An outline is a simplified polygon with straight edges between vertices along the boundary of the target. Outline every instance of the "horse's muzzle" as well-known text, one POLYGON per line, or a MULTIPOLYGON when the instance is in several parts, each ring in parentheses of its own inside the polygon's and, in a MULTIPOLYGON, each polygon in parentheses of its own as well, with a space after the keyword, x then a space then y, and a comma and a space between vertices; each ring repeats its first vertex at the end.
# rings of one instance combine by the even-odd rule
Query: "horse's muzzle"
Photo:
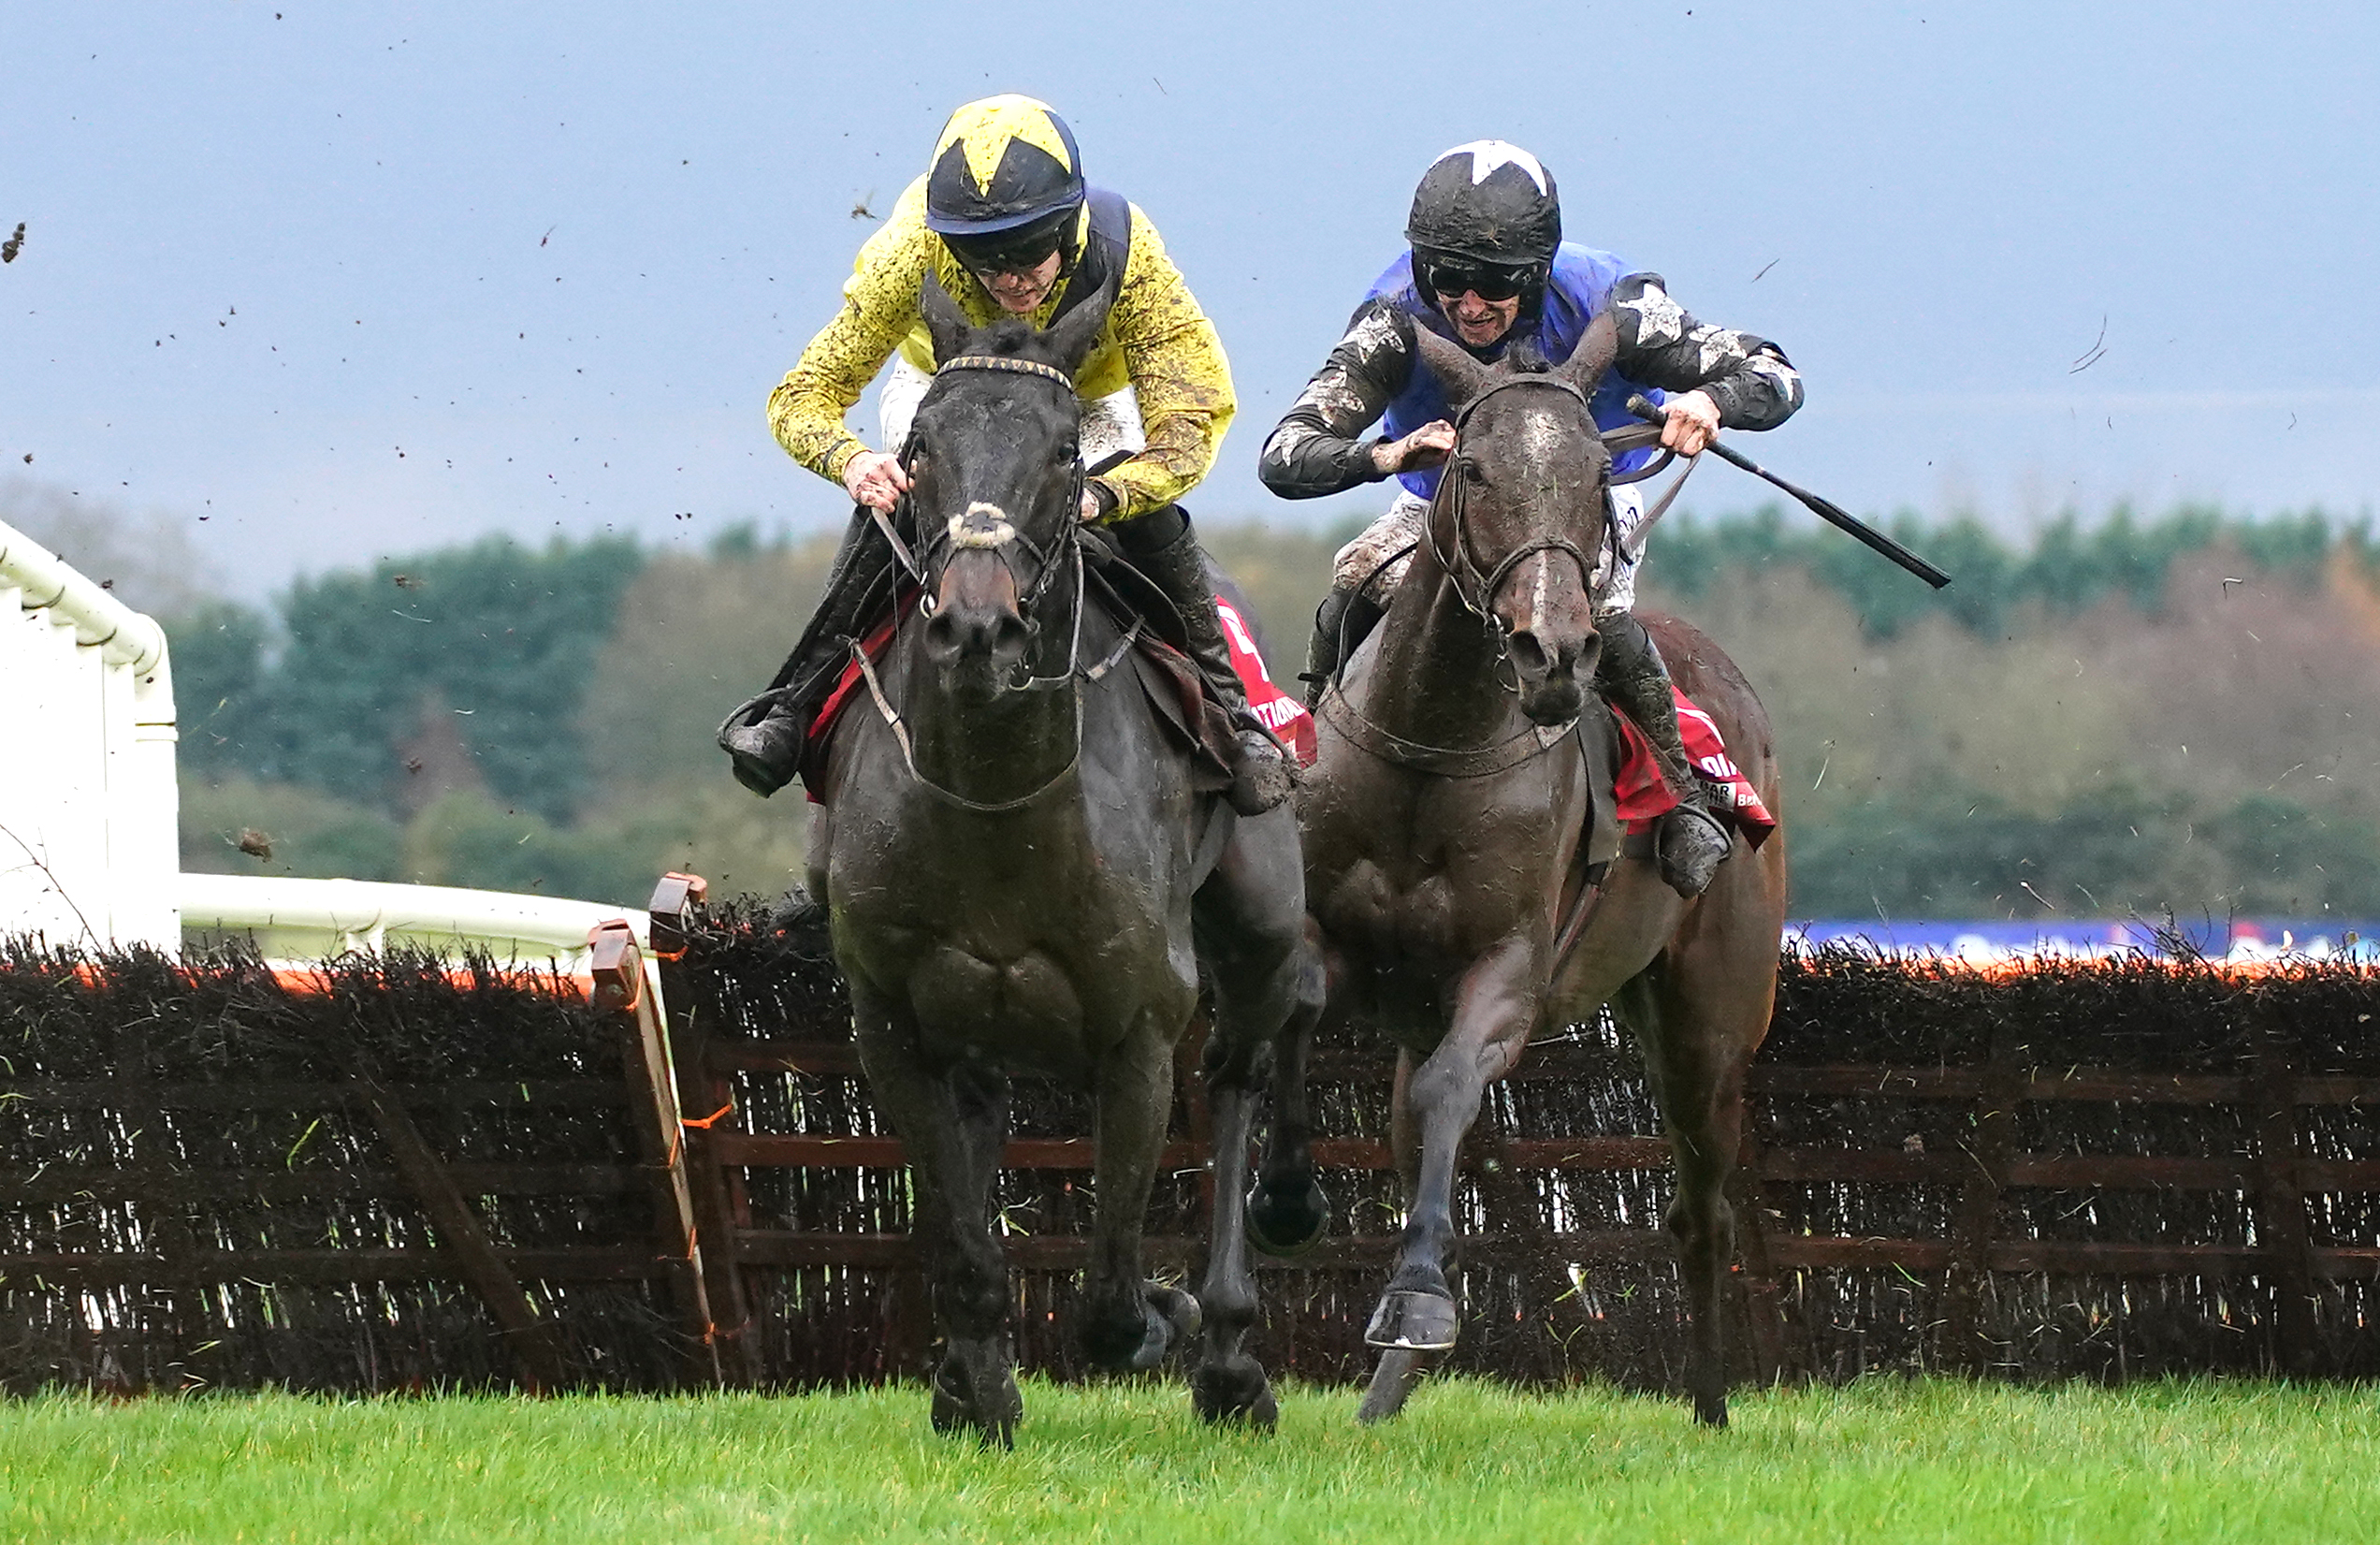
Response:
POLYGON ((960 672, 975 666, 986 668, 996 676, 1006 676, 1023 660, 1032 636, 1028 623, 1012 608, 944 606, 928 620, 925 631, 925 653, 938 669, 960 672))
POLYGON ((1517 694, 1522 710, 1533 722, 1543 725, 1563 724, 1578 717, 1584 706, 1583 679, 1591 678, 1600 652, 1600 637, 1590 630, 1583 638, 1546 637, 1525 628, 1512 633, 1505 638, 1505 650, 1517 678, 1517 694))

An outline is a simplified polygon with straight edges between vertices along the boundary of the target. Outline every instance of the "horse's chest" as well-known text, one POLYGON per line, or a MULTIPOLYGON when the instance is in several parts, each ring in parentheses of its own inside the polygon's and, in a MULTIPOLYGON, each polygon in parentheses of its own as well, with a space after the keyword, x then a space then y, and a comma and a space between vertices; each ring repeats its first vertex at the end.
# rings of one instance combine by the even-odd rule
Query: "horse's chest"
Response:
POLYGON ((1444 965, 1468 959, 1543 912, 1549 886, 1558 883, 1575 842, 1575 823, 1532 788, 1507 791, 1518 796, 1485 801, 1469 790, 1441 783, 1339 824, 1326 871, 1312 876, 1313 909, 1337 949, 1370 960, 1375 968, 1444 965))
POLYGON ((1070 832, 994 843, 937 838, 913 824, 884 828, 847 850, 839 839, 830 877, 838 944, 848 972, 878 994, 910 1007, 928 1046, 996 1045, 1009 1063, 1062 1068, 1090 1056, 1154 1006, 1186 1005, 1196 972, 1188 958, 1187 917, 1169 917, 1168 889, 1151 876, 1111 864, 1070 832))

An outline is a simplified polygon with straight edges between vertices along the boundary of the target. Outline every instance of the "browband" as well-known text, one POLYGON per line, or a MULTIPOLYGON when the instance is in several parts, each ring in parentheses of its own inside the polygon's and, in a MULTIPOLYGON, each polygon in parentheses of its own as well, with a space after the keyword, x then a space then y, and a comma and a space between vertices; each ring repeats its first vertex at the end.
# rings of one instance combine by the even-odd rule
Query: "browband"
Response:
POLYGON ((1075 384, 1067 372, 1053 366, 1024 358, 979 355, 958 357, 940 363, 935 372, 937 376, 958 370, 982 370, 1039 376, 1058 383, 1072 391, 1075 384))

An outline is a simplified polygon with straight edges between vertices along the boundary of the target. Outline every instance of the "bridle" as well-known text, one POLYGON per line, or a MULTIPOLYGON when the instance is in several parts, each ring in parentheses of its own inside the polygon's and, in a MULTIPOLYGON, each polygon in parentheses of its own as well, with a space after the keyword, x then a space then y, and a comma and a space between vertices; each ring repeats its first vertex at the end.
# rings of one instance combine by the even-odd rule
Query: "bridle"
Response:
MULTIPOLYGON (((1461 408, 1455 417, 1457 444, 1444 463, 1422 537, 1463 607, 1490 630, 1498 649, 1493 677, 1504 691, 1517 697, 1521 679, 1510 653, 1510 632, 1492 610, 1493 598, 1519 563, 1544 551, 1566 553, 1578 564, 1583 588, 1592 590, 1595 563, 1572 535, 1558 534, 1524 541, 1483 571, 1473 551, 1466 491, 1474 459, 1463 445, 1463 435, 1481 404, 1498 392, 1531 386, 1556 390, 1577 401, 1589 430, 1614 456, 1658 443, 1660 430, 1654 426, 1626 426, 1605 434, 1593 425, 1589 392, 1562 376, 1532 372, 1497 378, 1461 408), (1448 529, 1444 546, 1439 533, 1442 515, 1448 529)), ((1496 744, 1466 748, 1437 747, 1399 736, 1362 714, 1341 692, 1325 692, 1318 710, 1365 751, 1397 764, 1447 778, 1475 778, 1503 772, 1544 752, 1567 736, 1576 721, 1558 726, 1529 725, 1496 744)), ((1625 474, 1607 474, 1607 485, 1633 483, 1656 475, 1670 464, 1674 454, 1664 448, 1650 464, 1625 474)), ((1605 499, 1604 540, 1617 551, 1619 540, 1605 499)), ((1677 490, 1673 487, 1651 517, 1657 519, 1677 490)), ((1389 566, 1386 561, 1374 570, 1374 579, 1389 566)))
POLYGON ((1519 563, 1541 552, 1567 553, 1578 565, 1582 588, 1590 585, 1594 563, 1567 533, 1544 536, 1518 544, 1483 576, 1472 552, 1466 488, 1476 460, 1464 447, 1463 435, 1478 407, 1501 392, 1531 386, 1560 392, 1576 401, 1594 432, 1586 392, 1560 376, 1531 372, 1498 378, 1463 406, 1454 421, 1457 440, 1442 472, 1426 534, 1435 559, 1454 586, 1456 596, 1464 608, 1488 624, 1497 635, 1500 665, 1509 658, 1509 632, 1491 611, 1493 598, 1519 563), (1452 557, 1439 547, 1438 515, 1443 505, 1451 525, 1452 557))
MULTIPOLYGON (((1453 586, 1458 603, 1495 633, 1498 648, 1498 682, 1504 685, 1502 668, 1509 660, 1509 632, 1492 611, 1493 598, 1519 563, 1541 552, 1567 553, 1578 566, 1583 590, 1592 590, 1596 563, 1569 534, 1557 534, 1517 544, 1483 575, 1472 550, 1467 489, 1474 459, 1463 446, 1462 435, 1479 406, 1499 392, 1528 386, 1554 389, 1577 401, 1590 434, 1602 442, 1611 459, 1647 445, 1659 446, 1660 429, 1651 425, 1627 425, 1606 433, 1594 425, 1589 395, 1571 380, 1546 373, 1527 372, 1496 379, 1459 410, 1454 422, 1458 440, 1444 467, 1423 537, 1453 586), (1439 546, 1439 515, 1443 505, 1450 526, 1451 555, 1439 546)), ((1663 471, 1675 459, 1675 452, 1660 446, 1660 455, 1647 465, 1626 473, 1606 470, 1603 539, 1597 544, 1619 554, 1619 532, 1613 528, 1608 488, 1648 479, 1663 471)), ((1647 521, 1658 520, 1678 490, 1673 486, 1650 513, 1647 521)), ((1517 673, 1505 690, 1518 692, 1517 673)))
MULTIPOLYGON (((1063 767, 1023 796, 998 802, 974 801, 926 778, 918 766, 905 717, 891 702, 871 660, 856 639, 850 651, 879 713, 892 733, 912 780, 944 802, 976 813, 1001 813, 1025 807, 1067 779, 1080 763, 1082 736, 1081 680, 1098 681, 1120 662, 1138 637, 1139 625, 1132 627, 1105 659, 1085 671, 1080 664, 1085 597, 1079 511, 1087 474, 1079 453, 1074 462, 1061 532, 1048 548, 1022 533, 999 508, 977 501, 922 539, 914 552, 899 538, 897 521, 872 508, 873 518, 919 592, 918 614, 930 619, 936 610, 936 586, 929 581, 958 552, 973 550, 997 554, 1016 587, 1018 614, 1038 634, 1035 614, 1061 572, 1070 568, 1073 579, 1066 666, 1057 674, 1035 675, 1026 662, 1023 678, 1009 683, 1010 691, 1050 691, 1067 687, 1073 692, 1073 745, 1063 767), (1029 580, 1017 574, 1016 549, 1028 554, 1036 568, 1029 580)), ((1005 356, 967 355, 940 362, 936 378, 961 372, 986 372, 1038 376, 1059 384, 1074 402, 1074 382, 1067 372, 1038 361, 1005 356)), ((900 458, 905 471, 917 446, 914 427, 900 458)), ((912 515, 907 493, 897 514, 912 515)))
MULTIPOLYGON (((1086 476, 1080 455, 1073 463, 1067 517, 1052 550, 1021 532, 998 507, 976 502, 922 540, 914 555, 899 538, 895 522, 879 511, 874 512, 878 525, 920 592, 920 615, 932 617, 936 602, 929 576, 948 561, 936 556, 965 550, 994 551, 1009 570, 1018 594, 1018 611, 1028 622, 1070 556, 1080 573, 1079 522, 1070 516, 1080 504, 1086 476), (1029 579, 1018 574, 1012 550, 1020 548, 1031 558, 1036 568, 1029 579)), ((977 372, 1031 375, 1052 381, 1065 388, 1069 402, 1075 401, 1072 378, 1064 371, 1042 362, 1011 357, 976 355, 956 357, 937 366, 936 380, 953 372, 977 372)), ((899 457, 906 472, 917 447, 914 428, 899 457)), ((1028 678, 1023 687, 1055 683, 1067 678, 1028 678)), ((1079 644, 1081 603, 1078 585, 1074 633, 1079 644)), ((898 514, 911 515, 907 494, 904 495, 898 514)))

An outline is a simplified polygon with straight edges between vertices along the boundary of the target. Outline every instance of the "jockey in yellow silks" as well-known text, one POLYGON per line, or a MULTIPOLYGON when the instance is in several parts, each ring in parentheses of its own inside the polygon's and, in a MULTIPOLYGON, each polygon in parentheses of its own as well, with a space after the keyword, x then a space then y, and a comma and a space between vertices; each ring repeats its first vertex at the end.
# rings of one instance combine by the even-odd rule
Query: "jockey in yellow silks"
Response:
POLYGON ((769 397, 768 417, 776 440, 803 467, 841 483, 859 505, 805 640, 772 693, 733 715, 719 736, 746 786, 770 794, 794 776, 806 729, 848 659, 846 642, 874 620, 856 614, 889 557, 866 511, 893 512, 909 483, 900 458, 910 418, 937 365, 920 305, 929 272, 977 327, 1012 316, 1043 328, 1112 284, 1115 299, 1100 336, 1074 378, 1084 411, 1081 453, 1088 466, 1081 516, 1110 528, 1125 557, 1166 592, 1183 617, 1194 655, 1239 726, 1232 802, 1245 813, 1269 809, 1286 795, 1289 775, 1276 745, 1251 715, 1217 618, 1205 557, 1177 501, 1207 474, 1237 406, 1221 343, 1145 213, 1118 196, 1086 184, 1071 130, 1045 103, 1011 94, 967 104, 953 114, 937 140, 928 172, 902 192, 883 227, 863 245, 838 311, 769 397), (890 359, 892 366, 880 393, 883 449, 871 449, 846 428, 844 418, 890 359))

